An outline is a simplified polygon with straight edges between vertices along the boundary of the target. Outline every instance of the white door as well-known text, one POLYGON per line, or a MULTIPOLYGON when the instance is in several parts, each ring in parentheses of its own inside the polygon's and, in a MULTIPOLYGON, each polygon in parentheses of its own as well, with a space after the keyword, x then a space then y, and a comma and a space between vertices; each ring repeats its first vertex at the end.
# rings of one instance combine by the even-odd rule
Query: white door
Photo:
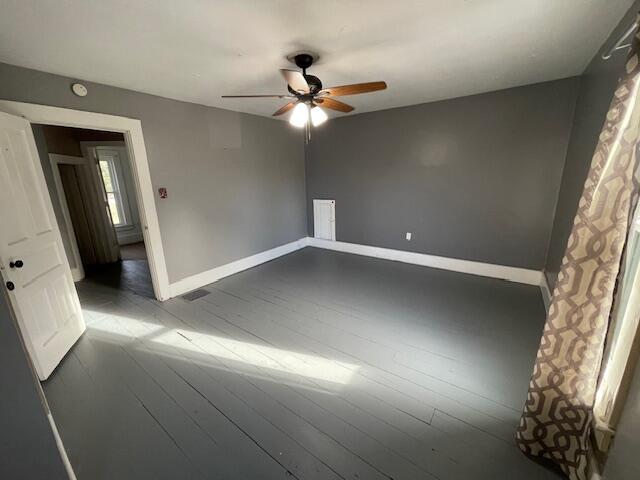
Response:
POLYGON ((313 199, 314 217, 314 237, 316 238, 335 241, 335 201, 331 200, 313 199))
POLYGON ((86 329, 77 294, 47 190, 30 123, 22 118, 0 112, 0 269, 3 285, 8 294, 29 354, 40 379, 45 380, 86 329))

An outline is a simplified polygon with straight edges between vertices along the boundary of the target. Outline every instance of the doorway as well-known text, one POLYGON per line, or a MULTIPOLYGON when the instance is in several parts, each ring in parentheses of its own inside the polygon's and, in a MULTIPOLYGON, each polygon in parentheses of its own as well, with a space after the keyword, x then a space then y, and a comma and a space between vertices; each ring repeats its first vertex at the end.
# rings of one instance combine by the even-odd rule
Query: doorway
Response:
MULTIPOLYGON (((111 132, 122 135, 131 166, 149 270, 155 299, 164 300, 170 298, 169 282, 141 124, 139 120, 90 112, 17 102, 0 100, 0 188, 2 224, 12 226, 0 231, 0 273, 26 347, 39 379, 46 380, 65 355, 86 329, 84 318, 63 240, 56 215, 43 170, 50 162, 42 163, 35 140, 32 125, 36 124, 111 132)), ((108 214, 105 190, 103 211, 108 214)), ((45 159, 48 148, 41 147, 45 159)))
MULTIPOLYGON (((5 100, 0 100, 0 111, 23 119, 31 125, 37 124, 61 126, 121 133, 124 137, 135 183, 141 223, 145 247, 147 254, 155 298, 161 301, 172 298, 157 212, 144 139, 140 120, 113 115, 5 100)), ((38 196, 41 190, 40 185, 46 188, 44 178, 36 186, 38 196)), ((39 164, 37 176, 45 177, 39 164)), ((48 208, 53 209, 47 197, 48 208)))
POLYGON ((74 280, 84 285, 101 285, 129 290, 147 297, 154 298, 153 285, 142 230, 136 189, 125 139, 122 133, 42 124, 31 124, 47 185, 74 280))

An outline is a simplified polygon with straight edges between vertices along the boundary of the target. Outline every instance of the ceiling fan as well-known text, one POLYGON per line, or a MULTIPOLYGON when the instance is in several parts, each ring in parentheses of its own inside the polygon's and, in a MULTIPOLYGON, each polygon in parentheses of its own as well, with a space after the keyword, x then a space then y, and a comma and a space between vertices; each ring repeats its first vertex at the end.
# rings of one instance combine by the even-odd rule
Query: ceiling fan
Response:
POLYGON ((328 118, 324 108, 346 113, 353 111, 354 107, 335 99, 334 97, 367 93, 386 89, 388 85, 383 81, 371 82, 324 88, 319 78, 308 74, 306 71, 318 57, 308 53, 300 53, 290 58, 302 71, 284 69, 280 70, 288 85, 289 95, 223 95, 222 98, 282 98, 291 99, 288 103, 274 112, 272 116, 279 116, 293 109, 289 122, 294 126, 306 129, 306 140, 310 139, 310 125, 317 126, 325 122, 328 118))

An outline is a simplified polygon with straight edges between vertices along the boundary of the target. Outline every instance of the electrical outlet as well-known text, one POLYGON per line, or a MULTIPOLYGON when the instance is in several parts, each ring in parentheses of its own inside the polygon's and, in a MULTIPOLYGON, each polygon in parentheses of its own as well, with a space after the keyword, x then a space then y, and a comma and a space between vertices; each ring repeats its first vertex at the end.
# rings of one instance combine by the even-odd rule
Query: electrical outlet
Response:
POLYGON ((406 235, 406 240, 409 241, 412 239, 412 234, 411 232, 407 232, 406 235))

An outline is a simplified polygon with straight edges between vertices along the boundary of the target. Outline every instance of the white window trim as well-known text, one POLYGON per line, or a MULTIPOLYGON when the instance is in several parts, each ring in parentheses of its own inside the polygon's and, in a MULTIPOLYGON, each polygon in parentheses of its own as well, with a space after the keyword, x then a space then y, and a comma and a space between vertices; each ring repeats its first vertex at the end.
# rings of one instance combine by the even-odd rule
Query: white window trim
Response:
MULTIPOLYGON (((98 162, 102 161, 106 161, 111 175, 112 184, 115 188, 113 193, 115 193, 118 199, 116 207, 117 208, 119 217, 122 221, 117 226, 114 222, 115 229, 119 229, 132 226, 132 215, 129 201, 126 190, 121 160, 120 158, 115 159, 113 158, 105 160, 100 158, 98 154, 100 147, 97 147, 93 149, 98 162)), ((101 179, 104 185, 104 179, 102 176, 102 172, 100 170, 101 179)))
MULTIPOLYGON (((616 338, 610 339, 613 343, 606 349, 603 361, 603 370, 598 387, 594 407, 594 431, 597 448, 602 452, 608 451, 624 406, 632 377, 638 358, 638 344, 640 340, 640 265, 633 270, 625 269, 625 282, 631 282, 629 288, 629 297, 623 311, 613 311, 617 322, 621 322, 616 338)), ((629 229, 628 242, 635 236, 635 241, 640 243, 640 206, 639 204, 629 229)))
MULTIPOLYGON (((134 230, 138 228, 138 222, 142 222, 139 218, 134 224, 131 203, 125 179, 122 173, 122 165, 120 165, 120 170, 118 173, 118 180, 121 186, 120 190, 126 210, 125 214, 126 224, 114 225, 117 232, 124 232, 134 230)), ((112 148, 125 150, 124 154, 128 156, 127 148, 124 141, 81 141, 80 144, 82 155, 86 158, 95 161, 96 157, 95 150, 100 147, 112 148)), ((133 170, 134 166, 129 158, 127 157, 130 166, 129 170, 133 170)))

